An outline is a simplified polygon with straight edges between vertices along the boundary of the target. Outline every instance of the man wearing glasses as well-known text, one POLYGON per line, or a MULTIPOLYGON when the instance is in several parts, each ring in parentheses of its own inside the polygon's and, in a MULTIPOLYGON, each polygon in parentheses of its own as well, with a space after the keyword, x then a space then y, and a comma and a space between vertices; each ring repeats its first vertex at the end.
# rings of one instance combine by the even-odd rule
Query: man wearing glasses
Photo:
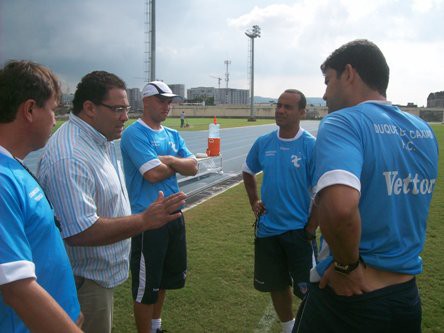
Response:
MULTIPOLYGON (((125 175, 133 213, 140 213, 144 207, 154 201, 158 191, 162 191, 167 195, 179 192, 176 174, 193 175, 197 174, 197 161, 193 154, 188 150, 183 139, 177 131, 161 125, 168 115, 172 101, 181 97, 172 93, 171 89, 164 83, 160 81, 154 81, 147 84, 142 91, 144 110, 142 118, 130 126, 123 134, 121 144, 125 175)), ((137 329, 139 333, 161 332, 161 313, 165 295, 165 290, 182 288, 185 284, 186 268, 186 249, 184 220, 183 216, 156 230, 147 231, 132 238, 131 255, 132 288, 134 301, 134 311, 137 329)))
POLYGON ((181 193, 164 199, 163 193, 157 193, 155 202, 147 209, 141 210, 139 214, 131 215, 130 207, 121 166, 117 159, 113 140, 120 138, 130 109, 127 97, 125 83, 115 75, 104 71, 94 71, 83 77, 76 90, 73 102, 73 110, 67 122, 60 127, 48 142, 39 164, 38 177, 54 207, 56 215, 61 223, 61 234, 64 239, 75 277, 78 296, 81 308, 85 318, 84 332, 111 333, 112 326, 113 298, 114 288, 125 281, 128 275, 130 243, 128 238, 148 229, 158 228, 181 215, 175 212, 184 204, 185 195, 181 193))

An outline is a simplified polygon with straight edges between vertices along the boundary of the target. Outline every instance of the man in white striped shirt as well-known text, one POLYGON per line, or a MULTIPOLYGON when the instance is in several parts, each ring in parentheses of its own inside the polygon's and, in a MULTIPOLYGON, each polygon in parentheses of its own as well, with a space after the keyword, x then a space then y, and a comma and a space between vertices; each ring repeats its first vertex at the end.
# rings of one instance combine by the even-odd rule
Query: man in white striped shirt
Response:
POLYGON ((175 213, 184 202, 185 196, 182 192, 164 199, 161 192, 158 198, 146 211, 132 216, 121 166, 117 159, 113 140, 120 138, 130 109, 127 97, 125 83, 115 75, 104 71, 94 71, 83 77, 76 90, 73 102, 74 107, 68 121, 60 127, 48 142, 39 164, 38 176, 50 199, 54 205, 56 215, 61 220, 62 236, 65 241, 75 277, 81 309, 85 316, 84 332, 111 333, 113 305, 113 289, 127 279, 128 275, 130 242, 128 238, 145 230, 160 228, 166 223, 179 217, 181 213, 175 213))

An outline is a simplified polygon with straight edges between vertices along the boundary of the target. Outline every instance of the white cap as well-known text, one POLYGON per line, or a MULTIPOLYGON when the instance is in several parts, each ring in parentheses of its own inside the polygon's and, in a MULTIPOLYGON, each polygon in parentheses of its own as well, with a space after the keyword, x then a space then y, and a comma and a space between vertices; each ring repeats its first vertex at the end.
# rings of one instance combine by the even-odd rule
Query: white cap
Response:
POLYGON ((161 81, 153 81, 151 82, 150 82, 143 88, 142 93, 142 98, 146 97, 159 95, 175 99, 182 99, 182 97, 172 93, 172 91, 168 86, 168 85, 161 81))

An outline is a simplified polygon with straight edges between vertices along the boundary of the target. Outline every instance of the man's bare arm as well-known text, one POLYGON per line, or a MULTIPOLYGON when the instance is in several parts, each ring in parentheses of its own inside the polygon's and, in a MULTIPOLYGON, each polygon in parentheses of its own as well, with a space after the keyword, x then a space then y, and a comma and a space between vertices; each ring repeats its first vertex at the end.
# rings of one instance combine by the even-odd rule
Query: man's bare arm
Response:
POLYGON ((319 222, 322 233, 330 247, 336 261, 345 264, 356 262, 359 258, 359 247, 361 232, 361 223, 358 205, 359 205, 360 193, 354 188, 344 185, 333 185, 322 190, 317 196, 316 201, 319 222))
POLYGON ((197 174, 198 170, 198 164, 196 159, 194 158, 183 158, 172 156, 158 156, 161 162, 170 167, 180 174, 186 176, 191 176, 197 174))
POLYGON ((110 218, 101 217, 89 228, 78 234, 72 236, 65 239, 70 246, 98 246, 111 244, 129 238, 146 230, 158 229, 167 223, 180 217, 181 213, 177 212, 185 203, 186 195, 182 192, 177 193, 165 198, 160 191, 157 200, 150 205, 144 212, 124 217, 110 218))
POLYGON ((68 315, 54 299, 39 285, 35 279, 28 278, 1 285, 0 286, 0 291, 6 304, 13 308, 31 332, 40 333, 58 333, 62 332, 71 333, 79 333, 83 331, 74 323, 68 315))
POLYGON ((246 172, 243 172, 242 174, 245 188, 249 199, 250 205, 255 216, 257 217, 261 214, 265 212, 265 207, 262 202, 259 198, 258 195, 256 177, 246 172))

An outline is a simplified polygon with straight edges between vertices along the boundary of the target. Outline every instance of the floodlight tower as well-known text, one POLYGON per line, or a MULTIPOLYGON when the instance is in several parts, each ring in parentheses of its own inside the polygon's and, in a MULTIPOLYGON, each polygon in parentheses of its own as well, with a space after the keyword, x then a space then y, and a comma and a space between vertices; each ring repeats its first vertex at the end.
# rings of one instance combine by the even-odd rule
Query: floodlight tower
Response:
POLYGON ((255 117, 253 98, 254 100, 254 39, 259 37, 260 39, 261 30, 259 26, 257 25, 253 25, 251 29, 247 30, 245 33, 246 36, 250 38, 250 117, 247 121, 256 121, 256 115, 255 117))
POLYGON ((231 63, 231 60, 225 60, 224 63, 226 66, 225 80, 226 84, 226 88, 225 95, 226 99, 225 103, 228 104, 228 90, 229 76, 229 72, 228 68, 231 63))
POLYGON ((155 64, 156 42, 155 14, 155 0, 145 0, 145 81, 147 82, 154 81, 156 76, 155 71, 155 64))
POLYGON ((226 66, 225 80, 226 84, 226 89, 228 89, 229 77, 229 72, 228 68, 231 63, 231 60, 225 60, 224 63, 226 66))

